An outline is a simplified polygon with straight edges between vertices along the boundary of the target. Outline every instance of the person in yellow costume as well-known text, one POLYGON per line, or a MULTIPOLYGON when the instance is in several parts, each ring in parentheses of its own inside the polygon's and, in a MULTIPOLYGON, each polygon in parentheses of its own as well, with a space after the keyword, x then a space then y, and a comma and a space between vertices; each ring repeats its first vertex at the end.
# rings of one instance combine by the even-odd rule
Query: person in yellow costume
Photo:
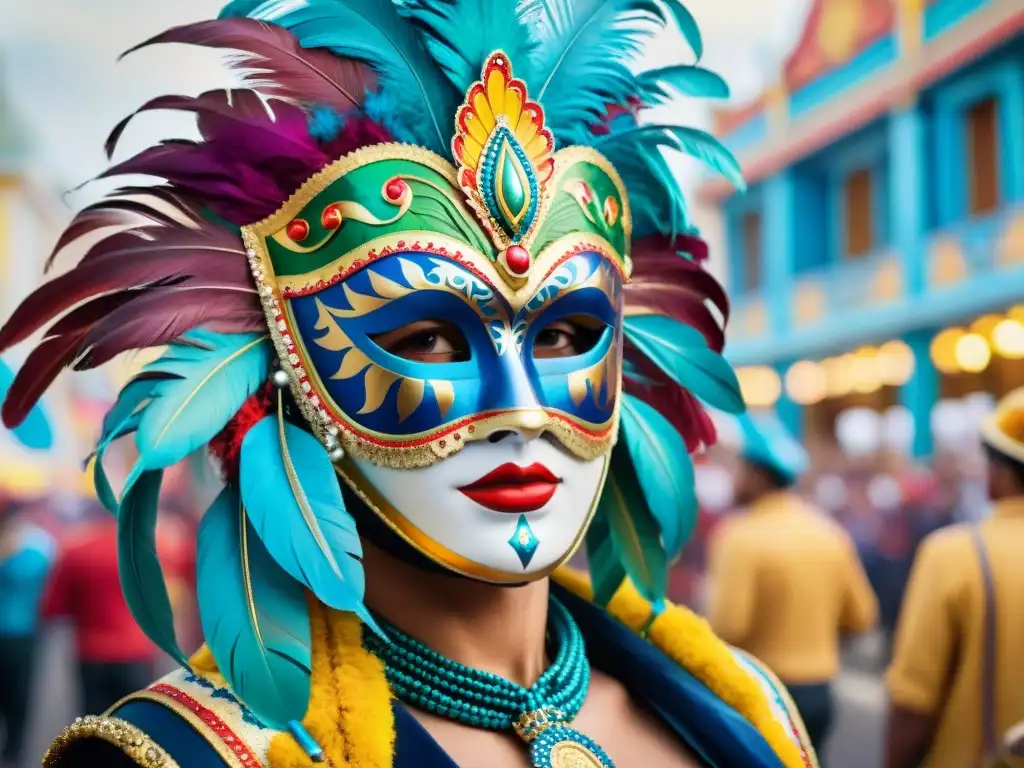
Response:
POLYGON ((155 99, 143 108, 194 112, 202 140, 166 142, 120 162, 105 175, 146 174, 166 180, 156 187, 124 189, 79 215, 57 247, 103 232, 76 268, 31 295, 0 334, 0 351, 55 320, 12 386, 2 416, 14 425, 62 367, 90 368, 132 348, 167 346, 125 389, 106 420, 95 463, 98 494, 118 517, 122 587, 140 625, 182 668, 98 717, 74 723, 44 757, 45 766, 264 766, 620 768, 658 766, 801 768, 816 764, 798 717, 770 672, 717 639, 702 621, 666 600, 669 562, 690 535, 695 503, 689 451, 714 439, 700 400, 723 410, 743 410, 735 376, 721 355, 728 302, 703 265, 706 254, 661 149, 691 153, 742 186, 737 162, 710 135, 687 126, 646 124, 642 113, 678 91, 724 97, 721 78, 689 63, 636 74, 635 60, 652 37, 674 23, 698 58, 703 47, 693 18, 677 0, 543 0, 520 4, 499 0, 235 0, 215 20, 173 29, 151 40, 230 49, 244 76, 240 90, 155 99), (198 600, 206 645, 189 659, 175 638, 169 596, 153 550, 153 529, 163 470, 202 448, 220 463, 226 486, 204 515, 198 535, 198 600), (118 495, 103 474, 103 456, 111 441, 132 434, 141 458, 118 495), (582 544, 587 547, 591 580, 562 566, 582 544))
POLYGON ((894 655, 886 679, 890 700, 886 764, 890 768, 957 768, 970 765, 1024 766, 1024 736, 1018 724, 1024 721, 1024 671, 1020 650, 1024 645, 1024 499, 1024 388, 1010 392, 981 424, 981 437, 988 456, 988 491, 995 508, 979 525, 957 525, 935 532, 924 540, 915 558, 896 633, 894 655))
POLYGON ((763 660, 782 680, 801 713, 815 748, 821 753, 834 719, 832 683, 839 671, 842 634, 870 631, 877 620, 877 602, 849 535, 792 490, 809 465, 809 455, 775 416, 761 413, 741 415, 739 422, 741 470, 737 482, 737 500, 744 508, 743 513, 721 524, 711 544, 709 576, 713 595, 708 613, 711 626, 723 639, 763 660))

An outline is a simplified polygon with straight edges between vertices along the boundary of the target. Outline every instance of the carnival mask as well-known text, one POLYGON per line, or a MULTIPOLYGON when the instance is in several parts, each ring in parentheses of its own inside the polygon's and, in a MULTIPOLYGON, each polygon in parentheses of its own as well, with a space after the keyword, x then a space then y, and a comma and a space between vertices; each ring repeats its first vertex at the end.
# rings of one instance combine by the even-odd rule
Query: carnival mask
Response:
POLYGON ((573 553, 597 504, 617 429, 622 357, 622 286, 629 276, 630 211, 624 188, 613 168, 594 150, 574 147, 555 152, 540 106, 530 101, 502 53, 493 54, 458 114, 453 149, 458 168, 423 148, 388 143, 360 150, 330 165, 303 186, 276 215, 243 230, 283 370, 288 373, 295 398, 318 437, 334 450, 340 475, 394 531, 433 560, 458 573, 502 584, 544 576, 573 553))

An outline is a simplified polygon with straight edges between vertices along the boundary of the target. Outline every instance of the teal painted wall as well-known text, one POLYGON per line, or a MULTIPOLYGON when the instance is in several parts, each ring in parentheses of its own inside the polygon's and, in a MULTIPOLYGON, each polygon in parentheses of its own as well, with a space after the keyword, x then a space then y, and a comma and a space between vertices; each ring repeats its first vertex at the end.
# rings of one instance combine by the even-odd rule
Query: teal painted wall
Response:
POLYGON ((952 28, 989 2, 989 0, 939 0, 925 9, 923 22, 925 40, 929 40, 952 28))

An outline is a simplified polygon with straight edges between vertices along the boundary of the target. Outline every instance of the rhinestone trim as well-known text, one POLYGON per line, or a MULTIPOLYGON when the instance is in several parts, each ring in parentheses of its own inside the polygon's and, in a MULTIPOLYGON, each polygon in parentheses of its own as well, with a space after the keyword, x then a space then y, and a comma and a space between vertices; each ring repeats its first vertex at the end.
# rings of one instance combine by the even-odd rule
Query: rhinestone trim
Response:
POLYGON ((88 716, 78 718, 57 737, 46 752, 42 760, 42 768, 58 768, 62 756, 74 742, 89 739, 100 739, 118 748, 138 765, 144 768, 180 768, 177 762, 142 730, 128 722, 116 717, 104 716, 88 716))

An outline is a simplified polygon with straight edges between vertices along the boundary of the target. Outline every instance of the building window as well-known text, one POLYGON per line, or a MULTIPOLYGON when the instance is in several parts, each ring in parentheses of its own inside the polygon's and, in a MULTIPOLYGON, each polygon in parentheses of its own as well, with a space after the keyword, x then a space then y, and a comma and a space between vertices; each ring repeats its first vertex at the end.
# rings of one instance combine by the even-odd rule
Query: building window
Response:
POLYGON ((749 212, 742 217, 741 222, 742 253, 743 255, 742 272, 739 283, 745 292, 753 292, 760 288, 762 283, 762 218, 760 212, 749 212))
POLYGON ((845 228, 844 254, 849 258, 857 258, 869 253, 875 246, 875 232, 872 172, 868 169, 860 169, 848 174, 843 189, 843 205, 845 228))
POLYGON ((998 118, 998 101, 994 98, 989 98, 978 102, 966 111, 967 144, 967 168, 969 195, 968 205, 971 214, 983 214, 996 210, 1000 204, 999 175, 998 118))

